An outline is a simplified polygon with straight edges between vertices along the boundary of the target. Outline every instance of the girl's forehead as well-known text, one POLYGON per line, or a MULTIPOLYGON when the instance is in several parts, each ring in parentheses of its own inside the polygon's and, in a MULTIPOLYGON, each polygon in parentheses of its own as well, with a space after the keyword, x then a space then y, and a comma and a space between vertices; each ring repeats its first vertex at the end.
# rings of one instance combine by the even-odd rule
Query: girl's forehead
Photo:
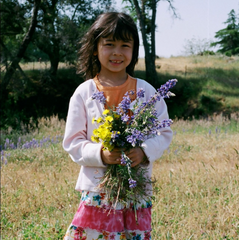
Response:
POLYGON ((134 42, 134 40, 132 36, 122 37, 124 36, 120 37, 122 36, 116 36, 113 34, 112 34, 105 36, 101 36, 100 39, 106 41, 117 41, 130 42, 134 42))

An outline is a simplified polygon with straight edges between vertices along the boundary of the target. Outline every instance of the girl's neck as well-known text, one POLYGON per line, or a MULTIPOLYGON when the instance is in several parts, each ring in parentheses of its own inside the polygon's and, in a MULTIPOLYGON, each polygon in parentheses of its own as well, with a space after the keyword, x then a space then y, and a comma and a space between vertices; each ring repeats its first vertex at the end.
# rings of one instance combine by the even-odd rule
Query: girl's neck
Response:
POLYGON ((128 76, 129 75, 125 72, 121 74, 117 73, 116 74, 112 73, 109 75, 105 74, 101 72, 98 75, 98 79, 102 86, 112 87, 117 86, 119 86, 123 84, 127 80, 128 76))

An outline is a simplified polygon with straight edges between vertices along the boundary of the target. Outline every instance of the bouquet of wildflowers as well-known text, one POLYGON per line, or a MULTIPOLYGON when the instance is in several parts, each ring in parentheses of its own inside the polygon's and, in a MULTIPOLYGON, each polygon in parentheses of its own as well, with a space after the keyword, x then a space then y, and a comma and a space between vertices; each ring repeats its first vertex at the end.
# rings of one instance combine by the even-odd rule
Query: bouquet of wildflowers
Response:
MULTIPOLYGON (((127 156, 127 151, 135 147, 140 147, 145 140, 160 134, 160 129, 170 126, 172 123, 172 119, 166 119, 160 122, 157 117, 157 112, 154 105, 163 98, 168 98, 175 95, 168 90, 176 85, 177 79, 173 79, 168 81, 158 89, 156 93, 146 102, 141 101, 145 93, 144 89, 138 89, 136 96, 136 99, 132 104, 130 95, 135 93, 131 91, 126 93, 121 102, 115 110, 109 108, 104 110, 102 116, 97 119, 92 119, 92 122, 96 122, 99 123, 99 127, 93 131, 92 141, 97 142, 101 142, 103 146, 103 150, 107 150, 111 151, 115 148, 121 148, 121 164, 108 165, 107 170, 100 182, 99 188, 108 194, 111 202, 116 205, 118 202, 122 204, 127 204, 130 202, 137 203, 137 199, 148 199, 147 185, 153 183, 147 176, 147 165, 141 164, 131 169, 131 161, 127 156), (129 111, 132 111, 132 117, 128 115, 129 111)), ((103 104, 107 103, 102 91, 93 94, 92 99, 97 100, 103 104)))

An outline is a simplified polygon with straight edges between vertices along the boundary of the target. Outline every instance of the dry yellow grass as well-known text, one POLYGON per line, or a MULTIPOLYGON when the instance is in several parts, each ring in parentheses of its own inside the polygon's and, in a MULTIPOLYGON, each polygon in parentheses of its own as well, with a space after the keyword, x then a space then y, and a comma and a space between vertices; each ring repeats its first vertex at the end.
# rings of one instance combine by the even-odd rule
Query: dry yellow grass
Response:
MULTIPOLYGON (((166 72, 170 71, 183 72, 185 71, 185 67, 189 69, 198 68, 213 67, 211 68, 217 67, 215 68, 221 67, 224 69, 238 66, 238 62, 239 58, 238 56, 228 57, 215 55, 217 56, 182 56, 167 58, 162 58, 156 59, 156 63, 157 69, 160 72, 166 72)), ((50 66, 50 62, 31 62, 27 63, 20 63, 21 68, 24 70, 44 70, 49 68, 50 66)), ((145 68, 144 59, 140 58, 136 66, 136 70, 144 70, 145 68)), ((59 63, 59 68, 69 68, 69 65, 64 63, 59 63)), ((5 70, 3 65, 1 65, 1 70, 3 71, 5 70)))
MULTIPOLYGON (((239 239, 239 142, 239 120, 236 114, 231 121, 218 117, 213 118, 212 121, 206 120, 200 120, 186 121, 178 120, 173 124, 174 138, 169 150, 165 152, 162 158, 154 163, 154 168, 153 172, 157 180, 155 198, 152 215, 153 235, 152 239, 157 240, 172 239, 176 240, 193 239, 239 239)), ((2 193, 1 197, 2 219, 2 239, 61 239, 73 216, 78 206, 79 200, 79 194, 74 189, 79 170, 78 166, 72 162, 59 143, 42 149, 16 150, 12 151, 7 165, 2 166, 1 175, 2 193)), ((48 135, 52 136, 62 134, 64 130, 64 121, 59 121, 55 116, 53 119, 40 119, 40 135, 48 135)))
MULTIPOLYGON (((221 128, 216 128, 215 123, 206 121, 197 121, 193 122, 178 121, 173 128, 178 129, 182 128, 174 137, 172 144, 172 152, 164 154, 163 158, 155 163, 154 168, 154 173, 157 177, 157 185, 159 192, 156 197, 153 210, 153 228, 156 236, 162 236, 158 239, 239 239, 239 154, 239 132, 238 125, 235 132, 228 133, 224 131, 219 132, 221 128), (201 124, 205 128, 203 133, 198 134, 193 131, 201 124), (170 236, 170 238, 165 237, 170 236)), ((218 119, 221 123, 228 124, 228 122, 218 119)))

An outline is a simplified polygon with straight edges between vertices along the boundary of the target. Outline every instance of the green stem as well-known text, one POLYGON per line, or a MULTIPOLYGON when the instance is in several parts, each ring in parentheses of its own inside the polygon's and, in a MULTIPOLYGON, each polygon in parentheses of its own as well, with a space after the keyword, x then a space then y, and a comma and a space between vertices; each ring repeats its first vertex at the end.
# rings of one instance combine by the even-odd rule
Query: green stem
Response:
POLYGON ((134 201, 134 207, 135 217, 136 223, 138 226, 138 220, 137 216, 136 205, 134 201))

